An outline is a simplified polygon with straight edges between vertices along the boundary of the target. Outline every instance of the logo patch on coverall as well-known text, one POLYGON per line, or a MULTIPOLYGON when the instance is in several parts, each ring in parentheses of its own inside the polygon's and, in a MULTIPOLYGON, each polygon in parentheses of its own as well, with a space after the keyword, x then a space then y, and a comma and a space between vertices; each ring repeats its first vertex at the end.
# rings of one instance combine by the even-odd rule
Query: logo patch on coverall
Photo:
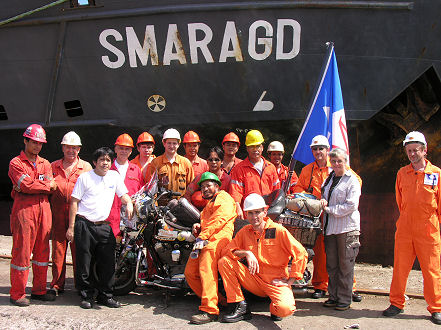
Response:
POLYGON ((424 180, 424 184, 427 185, 436 186, 438 183, 439 177, 439 173, 433 173, 431 174, 425 174, 424 180))
POLYGON ((270 228, 266 230, 265 235, 265 239, 275 239, 276 235, 276 228, 270 228))
POLYGON ((38 179, 42 181, 44 181, 45 177, 45 175, 44 174, 40 174, 38 179))

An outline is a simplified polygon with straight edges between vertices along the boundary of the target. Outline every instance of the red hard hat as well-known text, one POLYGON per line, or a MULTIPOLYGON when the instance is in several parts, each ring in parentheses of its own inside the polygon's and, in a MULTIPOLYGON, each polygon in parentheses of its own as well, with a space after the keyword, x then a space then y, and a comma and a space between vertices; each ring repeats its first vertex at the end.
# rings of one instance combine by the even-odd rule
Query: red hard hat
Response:
POLYGON ((31 124, 26 130, 23 135, 25 137, 38 142, 47 143, 46 139, 46 135, 45 131, 42 126, 41 126, 37 124, 31 124))
POLYGON ((199 137, 197 133, 193 131, 188 131, 185 135, 184 134, 183 143, 192 143, 196 142, 199 143, 201 142, 199 137))
POLYGON ((240 142, 239 138, 235 133, 231 132, 226 135, 225 136, 222 142, 223 145, 226 142, 235 142, 239 144, 240 147, 240 142))
POLYGON ((125 133, 121 135, 116 139, 115 145, 117 145, 131 147, 133 148, 134 147, 132 138, 127 134, 125 133))
POLYGON ((154 138, 148 132, 144 132, 140 134, 137 140, 137 145, 141 143, 151 143, 155 144, 154 138))

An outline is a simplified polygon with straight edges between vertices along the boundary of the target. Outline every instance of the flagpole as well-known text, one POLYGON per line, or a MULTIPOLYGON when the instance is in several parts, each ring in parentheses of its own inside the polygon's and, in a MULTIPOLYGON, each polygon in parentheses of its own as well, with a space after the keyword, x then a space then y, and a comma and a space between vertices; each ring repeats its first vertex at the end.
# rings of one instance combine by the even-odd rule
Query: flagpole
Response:
POLYGON ((308 115, 305 120, 302 130, 299 135, 295 146, 293 150, 288 168, 288 174, 287 178, 282 185, 282 189, 286 195, 289 190, 292 177, 297 160, 294 159, 294 154, 298 146, 299 142, 309 118, 316 102, 318 94, 318 90, 319 90, 323 82, 325 76, 325 72, 329 64, 332 52, 334 48, 334 42, 326 42, 327 50, 325 60, 322 65, 321 74, 321 78, 318 82, 314 92, 314 97, 309 107, 309 111, 308 115))

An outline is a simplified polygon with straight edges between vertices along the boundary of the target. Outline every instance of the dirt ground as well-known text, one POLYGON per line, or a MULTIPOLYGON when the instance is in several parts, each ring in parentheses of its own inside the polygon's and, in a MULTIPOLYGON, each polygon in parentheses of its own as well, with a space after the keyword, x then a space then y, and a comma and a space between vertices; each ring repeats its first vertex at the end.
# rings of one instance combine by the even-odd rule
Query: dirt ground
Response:
MULTIPOLYGON (((269 317, 269 299, 249 298, 253 316, 252 320, 229 325, 216 322, 199 326, 190 325, 188 321, 197 310, 199 299, 193 294, 172 296, 167 305, 164 291, 151 288, 139 288, 131 294, 117 298, 124 306, 118 310, 96 305, 90 310, 83 310, 78 305, 80 300, 74 289, 72 277, 72 266, 68 267, 66 290, 55 302, 32 302, 30 307, 21 308, 9 304, 9 259, 0 258, 0 320, 2 329, 164 329, 182 329, 192 327, 200 329, 320 329, 343 329, 347 326, 358 324, 361 329, 379 328, 384 329, 416 329, 437 327, 429 321, 430 314, 426 310, 425 300, 410 298, 407 302, 405 313, 395 318, 383 318, 380 312, 389 305, 388 296, 363 294, 363 302, 353 303, 350 310, 342 312, 322 307, 325 298, 317 300, 309 298, 309 294, 296 292, 297 310, 295 314, 278 322, 272 322, 269 317)), ((385 268, 375 265, 357 264, 356 269, 357 288, 361 290, 388 290, 392 274, 392 268, 385 268)), ((412 271, 409 280, 408 293, 422 293, 422 276, 420 271, 412 271)), ((10 237, 0 235, 0 254, 5 255, 10 254, 10 237)), ((27 291, 29 295, 33 276, 30 276, 27 291)), ((49 267, 48 281, 51 276, 49 267)))

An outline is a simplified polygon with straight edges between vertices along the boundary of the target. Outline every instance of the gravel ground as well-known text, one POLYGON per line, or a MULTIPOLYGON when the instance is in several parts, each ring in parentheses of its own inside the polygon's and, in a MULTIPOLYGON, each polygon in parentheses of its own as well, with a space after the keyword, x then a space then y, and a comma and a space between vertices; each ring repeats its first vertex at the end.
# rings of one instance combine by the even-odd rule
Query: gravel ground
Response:
MULTIPOLYGON (((84 310, 79 307, 79 298, 73 287, 72 267, 68 267, 65 293, 59 296, 55 302, 33 302, 30 307, 20 308, 9 304, 9 260, 2 258, 0 262, 0 321, 3 329, 150 329, 182 329, 192 327, 187 321, 197 310, 199 299, 193 295, 172 296, 167 305, 164 291, 151 288, 139 288, 134 292, 126 296, 117 298, 124 304, 121 309, 112 309, 97 305, 91 310, 84 310)), ((253 314, 253 320, 227 325, 217 322, 199 326, 198 329, 223 329, 227 327, 233 329, 342 329, 346 326, 357 324, 363 329, 379 328, 384 329, 416 329, 436 327, 430 321, 424 300, 410 298, 407 302, 405 313, 395 318, 383 318, 380 312, 389 305, 387 296, 365 294, 362 303, 353 303, 350 310, 341 312, 321 306, 325 299, 314 300, 304 293, 296 293, 297 311, 294 315, 276 323, 269 320, 269 300, 265 299, 253 298, 249 300, 253 314)), ((362 290, 388 290, 392 274, 392 268, 384 268, 377 265, 357 264, 356 269, 357 289, 362 290)), ((422 277, 420 271, 412 271, 409 278, 408 291, 414 293, 422 293, 422 277)), ((0 235, 0 254, 10 254, 10 237, 0 235)), ((30 276, 27 291, 29 295, 33 276, 30 276)), ((52 279, 49 268, 48 280, 52 279)))

